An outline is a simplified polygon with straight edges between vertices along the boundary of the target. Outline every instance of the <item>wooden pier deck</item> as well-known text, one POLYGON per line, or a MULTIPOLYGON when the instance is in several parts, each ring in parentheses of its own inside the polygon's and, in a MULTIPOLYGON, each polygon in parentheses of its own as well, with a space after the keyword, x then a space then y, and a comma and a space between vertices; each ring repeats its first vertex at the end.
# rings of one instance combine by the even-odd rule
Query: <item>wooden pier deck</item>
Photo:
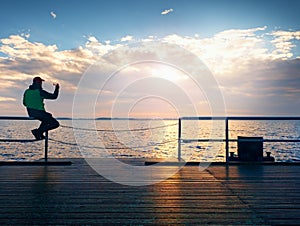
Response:
MULTIPOLYGON (((112 182, 99 175, 82 159, 72 159, 73 164, 66 166, 59 165, 48 166, 0 165, 0 225, 107 225, 111 224, 118 225, 204 225, 208 224, 219 225, 300 225, 300 165, 231 165, 227 167, 223 165, 213 165, 203 171, 199 171, 199 166, 186 166, 169 179, 153 185, 137 187, 122 185, 112 182)), ((175 166, 164 166, 160 173, 164 175, 164 169, 175 166)))

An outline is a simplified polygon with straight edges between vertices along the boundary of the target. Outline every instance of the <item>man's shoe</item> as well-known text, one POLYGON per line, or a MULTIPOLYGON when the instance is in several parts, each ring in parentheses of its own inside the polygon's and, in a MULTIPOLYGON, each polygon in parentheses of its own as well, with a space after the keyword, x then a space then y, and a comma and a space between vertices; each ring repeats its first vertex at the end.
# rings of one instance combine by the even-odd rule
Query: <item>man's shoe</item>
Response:
POLYGON ((45 138, 44 135, 40 134, 38 131, 38 129, 33 129, 35 130, 31 130, 32 133, 36 139, 37 140, 41 140, 45 138))

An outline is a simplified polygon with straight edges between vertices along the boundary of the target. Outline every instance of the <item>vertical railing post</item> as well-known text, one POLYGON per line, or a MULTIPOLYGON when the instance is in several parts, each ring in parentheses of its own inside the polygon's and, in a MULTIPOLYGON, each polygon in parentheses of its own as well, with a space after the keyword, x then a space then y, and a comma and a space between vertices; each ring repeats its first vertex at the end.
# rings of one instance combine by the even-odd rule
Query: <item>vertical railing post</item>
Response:
POLYGON ((45 134, 45 156, 44 159, 46 163, 48 160, 48 131, 46 131, 45 134))
POLYGON ((181 159, 181 118, 179 118, 178 121, 178 161, 182 160, 181 159))
POLYGON ((226 117, 225 120, 225 142, 226 158, 226 164, 230 163, 229 162, 229 128, 228 117, 226 117))

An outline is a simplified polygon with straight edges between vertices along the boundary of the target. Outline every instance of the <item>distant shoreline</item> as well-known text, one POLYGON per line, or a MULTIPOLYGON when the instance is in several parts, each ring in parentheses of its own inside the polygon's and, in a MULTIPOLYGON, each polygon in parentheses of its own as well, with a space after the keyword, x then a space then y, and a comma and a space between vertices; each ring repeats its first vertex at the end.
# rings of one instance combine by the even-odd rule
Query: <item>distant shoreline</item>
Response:
POLYGON ((55 119, 60 120, 178 120, 178 118, 111 118, 107 117, 93 118, 76 118, 72 119, 74 118, 64 117, 58 117, 55 119))

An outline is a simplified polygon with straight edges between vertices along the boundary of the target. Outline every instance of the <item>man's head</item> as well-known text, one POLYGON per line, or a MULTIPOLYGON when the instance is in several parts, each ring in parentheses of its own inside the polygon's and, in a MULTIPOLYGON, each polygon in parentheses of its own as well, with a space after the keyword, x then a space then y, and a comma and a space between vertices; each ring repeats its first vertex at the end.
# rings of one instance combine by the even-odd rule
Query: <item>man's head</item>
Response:
POLYGON ((36 77, 33 79, 33 83, 40 84, 42 84, 43 81, 46 81, 44 80, 40 77, 36 77))

